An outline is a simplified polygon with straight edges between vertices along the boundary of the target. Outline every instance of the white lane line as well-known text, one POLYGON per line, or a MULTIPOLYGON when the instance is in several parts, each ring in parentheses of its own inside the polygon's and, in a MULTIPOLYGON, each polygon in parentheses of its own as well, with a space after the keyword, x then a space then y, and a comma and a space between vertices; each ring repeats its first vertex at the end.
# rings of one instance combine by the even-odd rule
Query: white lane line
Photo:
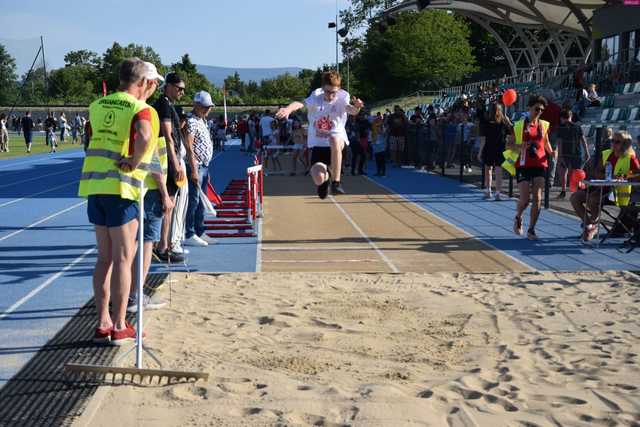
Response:
POLYGON ((305 251, 338 251, 342 250, 365 251, 369 251, 374 249, 370 247, 358 246, 345 246, 343 247, 282 247, 284 248, 276 247, 269 247, 265 248, 263 247, 262 251, 292 252, 305 251))
POLYGON ((323 263, 343 263, 347 262, 356 263, 364 262, 371 263, 377 263, 380 261, 377 259, 337 259, 333 260, 264 260, 263 263, 323 263))
POLYGON ((365 176, 366 179, 383 188, 393 195, 395 195, 414 205, 423 211, 437 218, 467 236, 479 241, 485 245, 497 251, 531 271, 535 271, 536 269, 515 257, 487 242, 473 235, 442 217, 433 212, 430 211, 419 204, 396 192, 390 188, 382 184, 375 181, 369 177, 365 176))
POLYGON ((50 285, 66 272, 72 268, 90 254, 96 250, 95 246, 86 251, 81 255, 65 266, 62 270, 50 277, 44 282, 32 290, 26 295, 16 302, 6 310, 0 314, 0 320, 1 320, 8 316, 40 292, 50 285))
POLYGON ((1 242, 23 232, 29 229, 45 222, 49 220, 65 213, 87 203, 87 201, 85 200, 70 207, 55 213, 33 223, 21 229, 15 231, 7 235, 0 238, 0 242, 1 242))
POLYGON ((78 183, 78 181, 75 181, 68 183, 58 186, 39 192, 28 195, 24 197, 13 200, 0 205, 0 208, 5 207, 10 205, 21 201, 27 199, 43 194, 48 193, 52 191, 78 183))
MULTIPOLYGON (((37 155, 41 157, 36 158, 32 158, 28 160, 19 162, 14 162, 8 163, 12 160, 10 159, 0 161, 0 170, 8 168, 15 166, 28 164, 35 163, 42 161, 46 162, 52 159, 57 159, 64 154, 69 154, 75 152, 81 148, 81 145, 77 150, 72 148, 72 149, 60 151, 51 155, 51 153, 47 156, 41 155, 37 155), (1 163, 7 162, 7 164, 3 164, 1 163)), ((20 172, 19 171, 14 172, 20 172)))
POLYGON ((349 214, 338 203, 333 196, 329 196, 335 205, 356 230, 369 244, 377 253, 380 257, 387 265, 393 273, 399 273, 399 270, 393 263, 380 249, 363 231, 355 222, 349 214))
POLYGON ((24 180, 20 181, 13 182, 9 184, 2 185, 1 184, 0 189, 3 188, 15 186, 24 183, 33 181, 38 180, 42 178, 52 176, 59 175, 71 172, 79 172, 79 168, 73 168, 66 170, 44 175, 39 175, 39 176, 24 180))

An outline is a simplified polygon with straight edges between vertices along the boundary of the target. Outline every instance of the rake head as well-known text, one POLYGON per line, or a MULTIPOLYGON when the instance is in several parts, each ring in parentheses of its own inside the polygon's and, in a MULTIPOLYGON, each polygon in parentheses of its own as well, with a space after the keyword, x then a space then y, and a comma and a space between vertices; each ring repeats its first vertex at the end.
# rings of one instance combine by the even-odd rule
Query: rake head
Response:
POLYGON ((65 373, 78 375, 81 379, 88 380, 105 382, 115 384, 150 385, 168 385, 180 383, 196 382, 199 380, 208 380, 210 374, 199 372, 177 371, 158 369, 145 369, 105 366, 97 365, 68 363, 64 366, 65 373))

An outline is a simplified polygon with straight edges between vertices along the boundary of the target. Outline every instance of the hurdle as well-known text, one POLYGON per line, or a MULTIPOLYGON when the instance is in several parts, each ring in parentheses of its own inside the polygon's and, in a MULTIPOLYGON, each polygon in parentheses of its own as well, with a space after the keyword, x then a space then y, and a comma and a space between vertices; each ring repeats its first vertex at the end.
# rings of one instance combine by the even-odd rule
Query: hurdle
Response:
POLYGON ((264 174, 262 165, 257 164, 246 169, 246 179, 232 180, 221 195, 222 203, 216 206, 217 218, 205 219, 205 226, 207 235, 212 238, 257 237, 257 220, 263 216, 263 200, 264 174))

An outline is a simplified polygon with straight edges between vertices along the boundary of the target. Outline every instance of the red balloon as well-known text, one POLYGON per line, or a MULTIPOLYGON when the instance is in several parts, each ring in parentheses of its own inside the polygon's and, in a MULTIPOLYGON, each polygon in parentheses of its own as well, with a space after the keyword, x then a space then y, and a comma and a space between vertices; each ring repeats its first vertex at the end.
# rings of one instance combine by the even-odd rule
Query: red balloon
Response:
POLYGON ((517 92, 513 89, 507 89, 503 94, 502 101, 505 106, 509 106, 513 105, 516 101, 517 97, 517 92))

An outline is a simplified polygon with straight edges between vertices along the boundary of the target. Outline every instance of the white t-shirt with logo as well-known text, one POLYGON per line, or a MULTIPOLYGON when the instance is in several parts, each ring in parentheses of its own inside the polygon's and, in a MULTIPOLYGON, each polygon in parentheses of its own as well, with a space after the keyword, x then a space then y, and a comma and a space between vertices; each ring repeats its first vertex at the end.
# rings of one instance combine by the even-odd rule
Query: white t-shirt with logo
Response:
POLYGON ((340 89, 333 101, 329 102, 324 99, 324 90, 321 88, 316 90, 305 100, 305 104, 308 110, 309 125, 308 136, 308 147, 311 148, 315 146, 322 147, 330 147, 329 136, 340 136, 347 146, 349 143, 345 127, 347 120, 347 109, 350 99, 349 93, 344 90, 340 89))

